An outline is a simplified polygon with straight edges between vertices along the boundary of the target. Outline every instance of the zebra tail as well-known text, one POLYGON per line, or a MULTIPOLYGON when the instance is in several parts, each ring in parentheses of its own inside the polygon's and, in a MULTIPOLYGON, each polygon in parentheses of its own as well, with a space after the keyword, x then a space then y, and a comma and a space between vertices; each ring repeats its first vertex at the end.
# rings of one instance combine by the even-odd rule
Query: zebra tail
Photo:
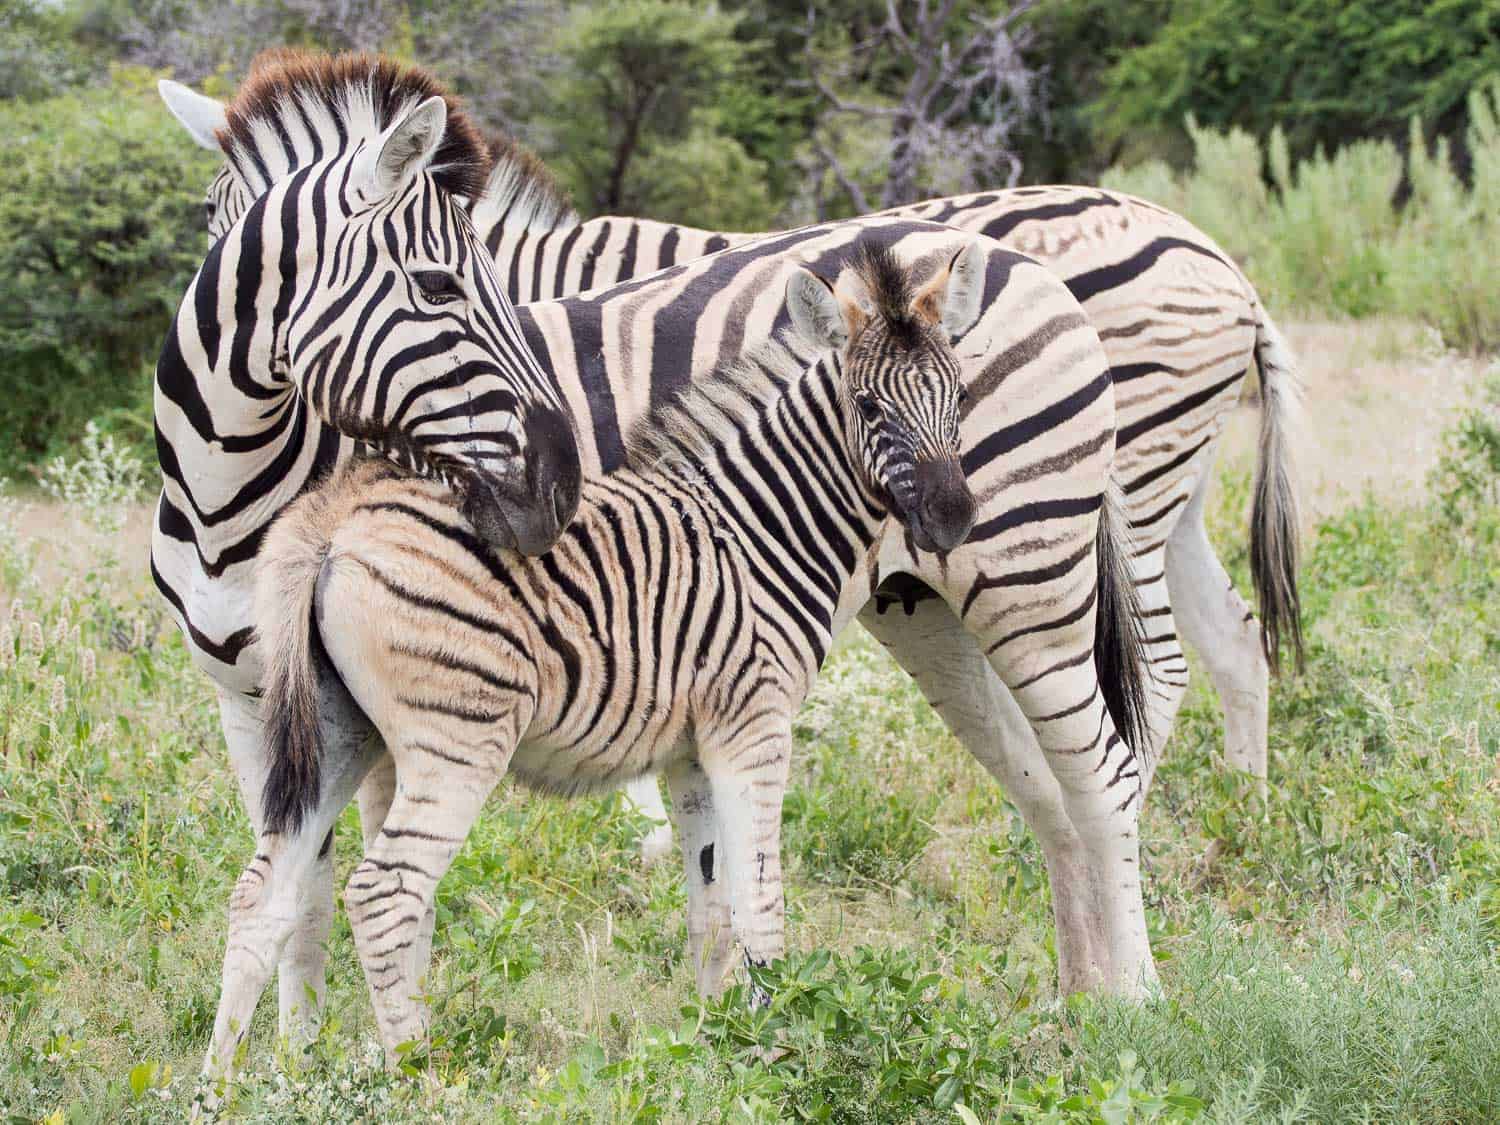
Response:
POLYGON ((1149 746, 1148 695, 1149 663, 1141 632, 1141 608, 1130 564, 1130 544, 1122 501, 1114 484, 1104 494, 1096 540, 1098 581, 1097 614, 1094 651, 1096 668, 1104 700, 1117 731, 1134 752, 1144 753, 1149 746))
POLYGON ((1294 469, 1295 435, 1302 409, 1301 387, 1292 351, 1262 306, 1258 309, 1255 354, 1260 374, 1262 410, 1250 529, 1250 566, 1261 615, 1263 648, 1272 672, 1279 675, 1282 641, 1290 643, 1299 672, 1304 660, 1297 575, 1299 556, 1299 508, 1294 469))
POLYGON ((318 664, 320 647, 313 618, 319 577, 330 550, 332 521, 318 517, 325 514, 324 496, 315 492, 298 501, 277 520, 261 549, 256 576, 255 619, 267 669, 262 706, 266 721, 268 770, 262 797, 265 831, 297 833, 320 797, 322 748, 318 664))

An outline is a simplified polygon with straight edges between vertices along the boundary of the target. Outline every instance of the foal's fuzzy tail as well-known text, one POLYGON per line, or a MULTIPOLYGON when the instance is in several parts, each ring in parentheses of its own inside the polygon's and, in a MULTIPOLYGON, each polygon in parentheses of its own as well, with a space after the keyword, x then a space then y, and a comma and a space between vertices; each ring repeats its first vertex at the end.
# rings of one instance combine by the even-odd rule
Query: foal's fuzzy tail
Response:
POLYGON ((1150 744, 1147 705, 1149 662, 1140 630, 1141 609, 1130 565, 1130 544, 1122 501, 1115 486, 1111 484, 1103 496, 1096 540, 1096 553, 1098 577, 1097 614, 1094 650, 1096 668, 1104 700, 1117 731, 1134 752, 1145 753, 1150 744))
POLYGON ((280 516, 265 539, 258 556, 255 595, 255 620, 267 671, 262 705, 266 716, 268 771, 262 798, 265 830, 272 833, 297 832, 320 795, 322 748, 319 711, 318 642, 314 620, 314 605, 320 573, 328 555, 334 521, 326 517, 329 504, 325 491, 319 490, 302 497, 280 516))
POLYGON ((1284 639, 1291 645, 1299 671, 1304 663, 1297 575, 1299 552, 1299 510, 1293 463, 1295 430, 1301 414, 1301 388, 1291 350, 1262 306, 1258 308, 1255 354, 1260 373, 1262 411, 1250 530, 1250 567, 1260 609, 1263 647, 1272 672, 1280 672, 1280 650, 1284 639))

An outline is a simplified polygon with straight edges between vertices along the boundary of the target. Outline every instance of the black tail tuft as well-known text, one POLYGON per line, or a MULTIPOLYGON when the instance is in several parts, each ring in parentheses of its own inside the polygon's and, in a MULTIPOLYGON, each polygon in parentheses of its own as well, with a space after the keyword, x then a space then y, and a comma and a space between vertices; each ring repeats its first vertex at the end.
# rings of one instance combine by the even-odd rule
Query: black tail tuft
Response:
POLYGON ((284 677, 274 677, 264 699, 270 760, 262 798, 265 830, 272 833, 296 833, 317 802, 320 794, 322 749, 316 672, 308 670, 289 681, 284 677))
POLYGON ((336 522, 328 511, 330 489, 312 492, 292 504, 272 526, 257 558, 255 605, 256 627, 266 672, 262 708, 269 745, 265 748, 268 770, 262 797, 264 828, 272 833, 297 832, 320 798, 322 755, 319 665, 324 660, 314 618, 317 587, 328 554, 330 529, 336 522))
POLYGON ((1147 700, 1150 670, 1140 629, 1141 610, 1129 563, 1128 540, 1120 504, 1112 489, 1104 494, 1096 543, 1098 582, 1095 663, 1105 703, 1118 732, 1133 751, 1144 754, 1151 744, 1147 700))

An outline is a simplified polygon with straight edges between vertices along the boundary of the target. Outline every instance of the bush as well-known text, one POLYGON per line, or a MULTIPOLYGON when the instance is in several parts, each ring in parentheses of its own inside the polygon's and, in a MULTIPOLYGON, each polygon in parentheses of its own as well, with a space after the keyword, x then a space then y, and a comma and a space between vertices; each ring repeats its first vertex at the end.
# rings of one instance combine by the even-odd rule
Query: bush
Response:
POLYGON ((1449 345, 1475 351, 1500 344, 1500 260, 1484 249, 1500 242, 1500 80, 1478 87, 1470 94, 1466 146, 1472 162, 1471 186, 1454 172, 1446 140, 1428 149, 1420 122, 1413 118, 1406 158, 1387 140, 1364 140, 1293 163, 1284 131, 1274 128, 1265 150, 1242 129, 1221 133, 1189 119, 1187 127, 1196 154, 1191 172, 1178 175, 1160 161, 1107 172, 1101 182, 1180 211, 1213 235, 1246 270, 1267 302, 1358 317, 1381 313, 1419 317, 1436 327, 1449 345), (1403 175, 1412 190, 1404 206, 1395 205, 1403 175), (1272 191, 1263 184, 1262 167, 1269 169, 1272 191))
POLYGON ((712 8, 693 7, 676 0, 632 0, 581 10, 562 35, 558 46, 566 65, 556 87, 557 102, 571 110, 553 122, 548 153, 562 179, 582 206, 593 212, 655 215, 695 225, 759 229, 768 225, 774 212, 766 186, 767 166, 751 154, 736 130, 764 141, 773 104, 757 90, 748 63, 760 42, 740 39, 740 17, 712 8))
POLYGON ((1419 116, 1440 133, 1455 135, 1463 128, 1466 92, 1476 83, 1500 70, 1500 39, 1493 0, 1234 0, 1181 0, 1162 13, 1153 38, 1139 47, 1129 42, 1105 75, 1093 108, 1103 139, 1120 143, 1170 145, 1188 112, 1218 130, 1237 125, 1262 136, 1279 123, 1288 130, 1293 153, 1304 155, 1361 134, 1398 139, 1409 117, 1419 116))
POLYGON ((197 149, 169 117, 143 71, 118 72, 109 85, 30 103, 9 102, 0 151, 0 434, 0 473, 33 463, 83 432, 86 420, 102 415, 134 422, 127 435, 139 442, 149 438, 151 373, 160 342, 204 250, 200 211, 202 192, 214 167, 214 157, 197 149))

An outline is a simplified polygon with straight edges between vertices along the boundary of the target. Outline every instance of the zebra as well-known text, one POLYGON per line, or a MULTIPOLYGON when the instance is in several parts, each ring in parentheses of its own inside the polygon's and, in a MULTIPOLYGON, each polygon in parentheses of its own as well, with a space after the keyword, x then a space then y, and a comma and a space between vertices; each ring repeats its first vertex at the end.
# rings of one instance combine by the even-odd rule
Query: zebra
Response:
MULTIPOLYGON (((154 519, 149 569, 196 662, 215 683, 230 760, 254 823, 259 824, 262 664, 251 621, 251 567, 272 519, 287 504, 359 448, 383 454, 454 492, 486 541, 533 555, 548 548, 573 515, 581 484, 580 456, 569 408, 529 347, 488 255, 458 201, 482 188, 488 164, 483 142, 469 120, 420 72, 385 64, 359 69, 329 67, 323 83, 292 84, 270 72, 241 91, 225 117, 225 145, 236 177, 264 187, 210 251, 184 297, 160 352, 155 385, 156 440, 163 481, 154 519), (289 119, 317 124, 316 142, 293 148, 283 125, 289 119)), ((325 932, 331 919, 332 856, 318 860, 329 892, 279 966, 282 1027, 290 1034, 308 991, 322 995, 325 932)))
MULTIPOLYGON (((858 616, 895 654, 1036 830, 1048 863, 1058 936, 1058 980, 1063 992, 1102 988, 1138 994, 1154 976, 1141 901, 1136 820, 1153 756, 1122 756, 1119 741, 1101 726, 1074 728, 1079 715, 1097 715, 1096 701, 1072 697, 1064 668, 1034 663, 1032 646, 1070 646, 1087 617, 1093 586, 1079 577, 1092 560, 1062 550, 1079 524, 1097 521, 1115 453, 1115 394, 1103 348, 1081 307, 1057 276, 1020 254, 992 246, 988 254, 983 315, 956 345, 968 397, 962 409, 963 464, 980 504, 970 548, 988 560, 983 572, 961 579, 913 541, 882 562, 882 586, 858 616), (1054 757, 1064 752, 1100 771, 1057 780, 1054 757)), ((945 263, 959 234, 948 226, 900 218, 875 218, 814 226, 763 238, 605 290, 517 309, 525 340, 555 378, 575 422, 586 477, 622 465, 625 434, 636 419, 787 327, 783 296, 787 271, 799 264, 831 278, 840 275, 857 240, 877 239, 928 275, 945 263)), ((394 792, 394 771, 386 758, 373 766, 358 794, 366 839, 382 824, 394 792)), ((1160 568, 1138 593, 1170 645, 1174 636, 1160 568)), ((1151 697, 1151 742, 1160 744, 1169 699, 1158 664, 1151 697)), ((288 946, 319 946, 328 923, 326 910, 295 935, 288 946)), ((318 124, 291 119, 277 151, 312 147, 302 131, 318 124)), ((314 56, 298 66, 320 88, 335 60, 314 56)))
MULTIPOLYGON (((882 216, 931 220, 988 236, 1053 268, 1080 301, 1102 338, 1116 384, 1119 426, 1116 478, 1124 492, 1139 553, 1138 574, 1167 588, 1148 609, 1161 709, 1173 715, 1186 689, 1188 674, 1177 631, 1202 658, 1224 711, 1224 764, 1249 774, 1266 796, 1268 692, 1284 646, 1302 663, 1297 575, 1299 548, 1294 458, 1301 397, 1294 356, 1247 278, 1209 238, 1177 214, 1129 195, 1091 187, 1051 186, 990 191, 928 201, 883 212, 882 216), (1206 534, 1204 515, 1219 436, 1251 366, 1259 366, 1262 412, 1251 521, 1250 569, 1261 611, 1260 622, 1230 581, 1206 534)), ((471 213, 519 305, 605 288, 758 238, 755 234, 705 231, 649 219, 608 216, 583 221, 540 162, 509 138, 490 138, 494 167, 489 186, 471 205, 471 213)), ((994 685, 966 647, 956 623, 940 607, 920 601, 910 589, 900 591, 906 620, 877 617, 864 621, 920 686, 960 740, 986 762, 1004 752, 994 741, 997 719, 1019 732, 1012 707, 987 701, 994 685), (972 705, 959 705, 945 688, 955 673, 938 678, 925 669, 967 667, 972 705)), ((199 144, 215 149, 220 103, 176 85, 162 95, 199 144)), ((223 169, 208 189, 209 230, 244 207, 249 187, 223 169)), ((632 796, 654 816, 664 816, 655 786, 632 787, 632 796)))
MULTIPOLYGON (((377 460, 358 462, 327 487, 299 498, 276 523, 258 562, 256 618, 270 651, 267 702, 272 721, 262 838, 236 889, 211 1066, 227 1066, 302 897, 304 873, 371 757, 362 746, 321 745, 319 653, 389 748, 400 780, 396 802, 347 884, 345 900, 388 1058, 428 1031, 417 985, 427 966, 420 921, 487 796, 507 772, 531 788, 570 795, 663 770, 683 820, 693 963, 704 994, 720 990, 736 943, 751 967, 783 955, 784 921, 779 835, 795 715, 835 636, 878 587, 887 541, 916 541, 955 574, 976 575, 983 557, 963 549, 978 507, 960 466, 961 366, 950 344, 980 313, 988 250, 978 239, 963 246, 921 289, 885 244, 861 243, 844 294, 810 271, 794 269, 785 288, 790 324, 821 353, 809 367, 773 344, 663 406, 628 439, 624 467, 586 484, 578 516, 552 552, 535 560, 493 553, 443 490, 377 460)), ((1076 547, 1101 564, 1089 610, 1114 616, 1078 633, 1071 675, 1093 714, 1080 723, 1110 722, 1100 695, 1118 695, 1120 730, 1137 730, 1140 691, 1096 680, 1094 637, 1109 634, 1098 676, 1145 677, 1132 625, 1121 519, 1108 503, 1076 526, 1076 547)))

